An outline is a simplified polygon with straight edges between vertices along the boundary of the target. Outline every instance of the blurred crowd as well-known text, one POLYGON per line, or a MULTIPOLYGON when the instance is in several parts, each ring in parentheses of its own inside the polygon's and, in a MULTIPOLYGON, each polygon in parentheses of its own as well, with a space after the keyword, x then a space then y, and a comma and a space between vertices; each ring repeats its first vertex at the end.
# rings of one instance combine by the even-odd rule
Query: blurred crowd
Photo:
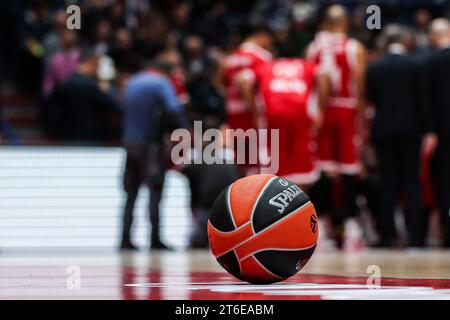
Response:
MULTIPOLYGON (((219 67, 225 56, 238 46, 245 36, 249 24, 266 24, 274 31, 275 41, 274 47, 278 54, 301 52, 314 37, 326 2, 315 1, 273 0, 255 1, 219 1, 201 0, 197 1, 111 0, 91 0, 69 1, 34 0, 2 2, 1 7, 3 14, 1 39, 0 70, 2 87, 37 97, 40 111, 41 125, 49 139, 66 141, 115 142, 120 138, 120 108, 118 99, 126 81, 133 74, 143 69, 155 54, 164 54, 173 65, 172 76, 181 100, 189 109, 191 119, 212 112, 223 119, 224 90, 219 67), (100 57, 95 75, 102 92, 112 99, 100 108, 85 108, 84 113, 76 123, 71 115, 57 110, 56 102, 49 100, 55 88, 77 73, 85 50, 92 51, 100 57), (66 23, 68 16, 66 9, 69 4, 78 4, 81 10, 81 30, 68 30, 66 23), (89 129, 84 127, 87 118, 96 119, 89 129), (79 132, 71 132, 64 123, 68 123, 77 128, 79 132)), ((438 5, 424 0, 425 7, 414 7, 403 4, 382 6, 382 23, 400 22, 410 26, 417 48, 425 48, 427 44, 427 28, 434 15, 443 13, 446 8, 442 0, 438 5)), ((369 60, 373 60, 377 53, 376 41, 379 30, 369 30, 365 27, 366 17, 366 3, 353 1, 348 6, 352 13, 350 35, 363 43, 369 51, 369 60)))
MULTIPOLYGON (((0 68, 2 88, 33 96, 39 109, 41 127, 49 140, 60 143, 105 144, 117 144, 122 135, 123 97, 128 81, 139 72, 151 68, 163 70, 170 79, 178 99, 184 107, 190 124, 194 120, 202 120, 212 127, 219 127, 227 121, 225 108, 227 96, 221 67, 227 55, 236 50, 248 35, 251 25, 264 25, 270 29, 273 40, 273 55, 301 55, 315 37, 327 6, 325 2, 284 0, 222 1, 199 0, 195 1, 110 0, 50 1, 35 0, 30 2, 20 1, 5 2, 0 5, 7 16, 2 21, 0 68), (75 3, 81 7, 81 30, 67 30, 66 6, 75 3), (154 61, 164 61, 167 65, 154 65, 154 61)), ((366 3, 355 1, 345 5, 351 14, 348 35, 364 45, 368 65, 376 62, 387 53, 387 45, 398 44, 418 61, 425 61, 436 47, 433 36, 429 31, 433 18, 446 16, 450 8, 445 1, 423 1, 423 6, 412 6, 404 1, 397 4, 384 4, 381 0, 382 26, 397 23, 401 31, 394 30, 389 34, 383 34, 382 30, 370 30, 366 28, 366 3)), ((380 238, 379 233, 383 235, 379 211, 384 202, 377 199, 385 181, 380 183, 376 158, 372 147, 368 146, 361 155, 366 165, 357 183, 354 201, 364 221, 361 225, 368 244, 387 246, 407 245, 407 240, 396 242, 380 238)), ((413 195, 421 200, 416 211, 426 210, 426 214, 419 213, 425 219, 437 209, 436 199, 428 201, 426 192, 413 195)), ((426 241, 425 236, 413 246, 440 245, 439 231, 433 231, 426 241)), ((0 137, 8 135, 7 125, 0 117, 0 137)), ((342 235, 341 226, 333 226, 329 234, 342 235)), ((159 240, 159 235, 155 235, 156 247, 165 247, 159 240)), ((371 88, 373 101, 377 103, 376 88, 371 88)), ((132 244, 125 241, 123 248, 133 248, 132 244)), ((327 181, 321 180, 320 191, 327 181)), ((335 197, 340 192, 338 187, 334 192, 335 197)), ((128 218, 128 232, 132 221, 128 218)), ((426 228, 427 223, 421 223, 421 228, 426 228)), ((425 174, 425 183, 431 184, 425 174)), ((361 130, 366 135, 367 127, 361 130)))

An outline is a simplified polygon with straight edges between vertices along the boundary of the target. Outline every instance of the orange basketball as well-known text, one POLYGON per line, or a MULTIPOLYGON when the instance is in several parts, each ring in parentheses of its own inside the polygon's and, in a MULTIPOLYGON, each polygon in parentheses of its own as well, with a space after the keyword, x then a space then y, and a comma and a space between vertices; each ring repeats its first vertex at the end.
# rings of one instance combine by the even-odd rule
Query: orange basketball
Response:
POLYGON ((296 274, 308 261, 314 252, 318 237, 318 222, 315 210, 307 195, 296 185, 289 180, 268 174, 260 174, 239 179, 224 190, 218 197, 212 207, 211 215, 208 224, 208 235, 212 252, 220 264, 231 274, 241 280, 257 284, 278 282, 286 279, 296 274))

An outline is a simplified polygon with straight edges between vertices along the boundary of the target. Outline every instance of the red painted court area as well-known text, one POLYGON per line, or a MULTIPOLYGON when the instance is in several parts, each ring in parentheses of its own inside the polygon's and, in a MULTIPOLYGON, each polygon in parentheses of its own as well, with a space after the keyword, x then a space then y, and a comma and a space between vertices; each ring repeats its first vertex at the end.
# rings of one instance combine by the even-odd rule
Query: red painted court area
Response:
MULTIPOLYGON (((238 282, 220 273, 203 273, 193 272, 189 276, 190 282, 177 282, 169 283, 158 281, 161 277, 160 273, 147 273, 148 283, 131 283, 124 284, 123 299, 131 300, 138 299, 171 299, 167 292, 182 296, 186 295, 188 300, 214 300, 218 299, 233 300, 278 300, 311 300, 334 299, 344 300, 351 299, 450 299, 450 280, 396 279, 387 278, 381 279, 381 287, 368 287, 366 278, 304 274, 296 276, 279 284, 263 285, 254 285, 238 282), (147 289, 147 295, 141 295, 140 292, 143 288, 147 289)), ((136 275, 128 273, 129 280, 133 279, 136 275)), ((174 275, 173 280, 178 279, 174 275)))
POLYGON ((349 255, 341 253, 318 253, 307 266, 304 272, 282 282, 269 285, 255 285, 247 284, 235 279, 220 269, 209 253, 209 252, 153 254, 143 253, 123 255, 115 254, 66 255, 62 256, 46 255, 38 255, 15 257, 0 256, 0 299, 96 299, 119 300, 165 300, 169 299, 192 300, 210 299, 251 300, 261 299, 304 300, 329 299, 345 300, 352 299, 450 299, 450 279, 448 279, 448 253, 369 252, 349 255), (363 275, 374 260, 378 260, 381 271, 380 282, 370 274, 363 275))

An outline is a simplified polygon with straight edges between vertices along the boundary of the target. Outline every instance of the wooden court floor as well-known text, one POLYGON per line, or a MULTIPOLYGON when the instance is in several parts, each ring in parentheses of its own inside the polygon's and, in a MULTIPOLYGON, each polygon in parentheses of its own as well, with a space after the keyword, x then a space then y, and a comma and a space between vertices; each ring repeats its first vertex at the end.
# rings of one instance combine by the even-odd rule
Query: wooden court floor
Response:
POLYGON ((385 251, 369 250, 357 253, 327 252, 317 251, 303 270, 297 275, 281 283, 270 285, 250 285, 236 280, 223 271, 208 251, 147 252, 143 250, 136 253, 96 252, 72 252, 68 253, 40 252, 30 252, 18 254, 0 254, 0 299, 190 299, 356 299, 450 299, 450 251, 407 251, 385 251))

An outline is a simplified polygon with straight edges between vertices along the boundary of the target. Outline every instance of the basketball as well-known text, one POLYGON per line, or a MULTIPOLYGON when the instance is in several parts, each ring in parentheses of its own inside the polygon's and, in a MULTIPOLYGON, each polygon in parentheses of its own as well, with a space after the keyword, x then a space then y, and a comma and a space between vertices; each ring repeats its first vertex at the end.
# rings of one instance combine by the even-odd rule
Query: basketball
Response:
POLYGON ((297 185, 286 179, 270 174, 260 174, 239 179, 222 191, 212 206, 210 218, 208 222, 208 236, 212 252, 221 266, 235 277, 241 280, 256 284, 263 284, 272 283, 284 280, 296 274, 308 261, 314 252, 318 237, 318 221, 315 209, 308 197, 297 185))

